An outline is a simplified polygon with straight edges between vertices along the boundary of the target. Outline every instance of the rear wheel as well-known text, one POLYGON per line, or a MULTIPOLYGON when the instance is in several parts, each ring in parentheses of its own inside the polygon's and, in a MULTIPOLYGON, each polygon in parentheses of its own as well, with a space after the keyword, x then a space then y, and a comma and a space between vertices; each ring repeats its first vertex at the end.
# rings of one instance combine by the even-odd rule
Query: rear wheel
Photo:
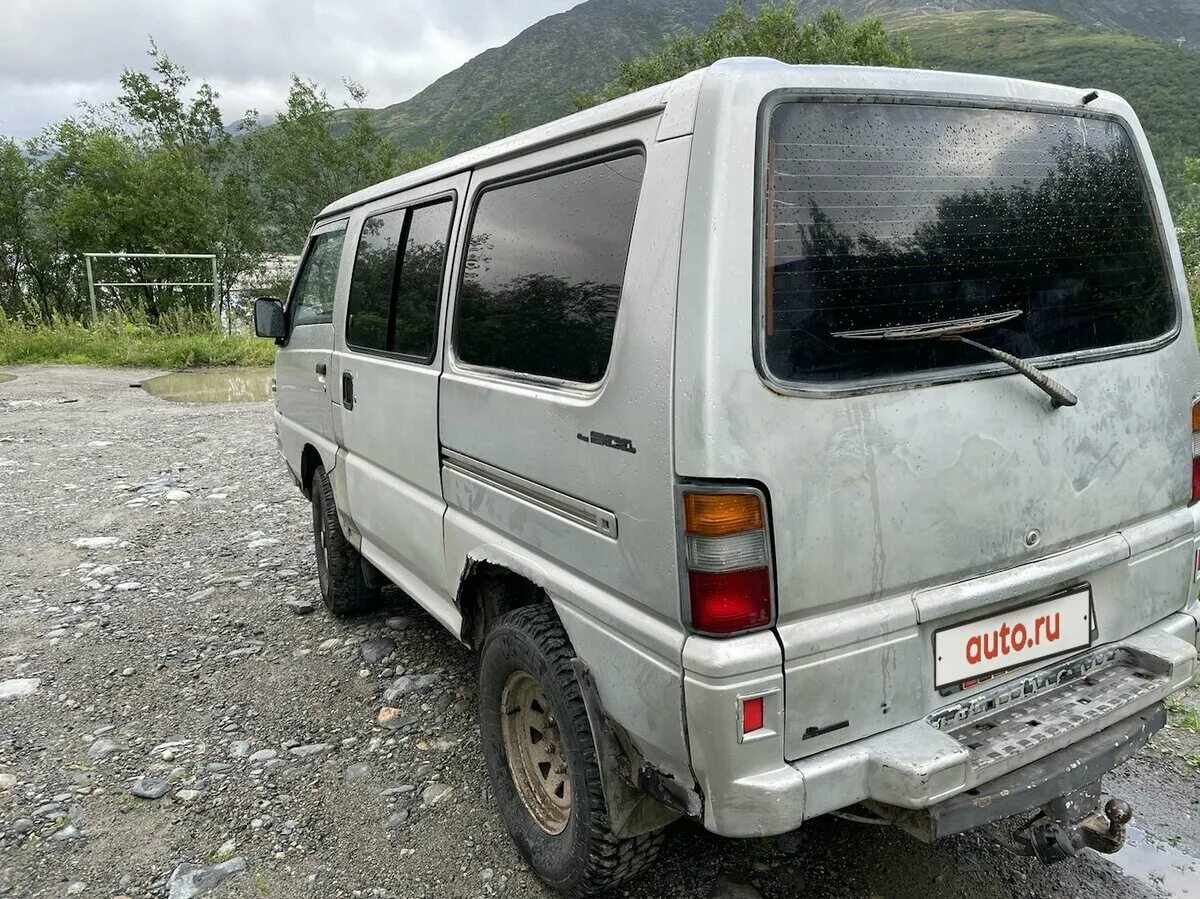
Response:
POLYGON ((629 838, 618 838, 610 831, 596 751, 579 685, 570 663, 575 653, 551 605, 542 604, 517 609, 500 617, 485 638, 481 656, 480 721, 484 752, 493 791, 505 823, 520 852, 539 876, 551 886, 572 897, 594 896, 638 873, 655 857, 662 841, 662 831, 629 838))
POLYGON ((313 474, 311 485, 313 526, 318 574, 322 599, 329 610, 339 617, 355 615, 368 611, 378 604, 380 593, 378 578, 370 577, 367 563, 356 549, 347 541, 339 523, 332 486, 323 466, 317 466, 313 474))

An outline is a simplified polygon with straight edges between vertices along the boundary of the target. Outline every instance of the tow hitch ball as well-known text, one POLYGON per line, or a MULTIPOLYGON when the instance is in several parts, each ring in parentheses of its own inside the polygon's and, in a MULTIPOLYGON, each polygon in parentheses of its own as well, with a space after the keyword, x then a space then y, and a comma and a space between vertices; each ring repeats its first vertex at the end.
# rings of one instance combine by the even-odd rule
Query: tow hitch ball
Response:
POLYGON ((1066 796, 1044 807, 1043 812, 1014 834, 1022 850, 1047 865, 1072 857, 1085 847, 1107 855, 1120 850, 1125 842, 1125 828, 1134 815, 1131 806, 1122 800, 1112 799, 1106 804, 1103 812, 1097 810, 1079 820, 1071 820, 1074 803, 1066 796))

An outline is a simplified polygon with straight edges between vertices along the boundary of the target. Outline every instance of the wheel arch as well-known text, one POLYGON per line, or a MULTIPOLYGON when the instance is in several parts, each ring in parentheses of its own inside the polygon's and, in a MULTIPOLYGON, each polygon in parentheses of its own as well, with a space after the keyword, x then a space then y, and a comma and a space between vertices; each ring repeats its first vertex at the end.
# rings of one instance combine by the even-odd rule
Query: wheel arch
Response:
POLYGON ((303 448, 301 456, 300 485, 302 492, 306 498, 312 498, 312 480, 317 467, 323 466, 323 461, 319 452, 311 443, 306 443, 303 448))
POLYGON ((462 616, 460 640, 477 651, 482 645, 484 637, 496 619, 511 610, 545 601, 554 604, 545 573, 535 565, 508 555, 484 550, 479 550, 467 555, 459 576, 455 602, 462 616))

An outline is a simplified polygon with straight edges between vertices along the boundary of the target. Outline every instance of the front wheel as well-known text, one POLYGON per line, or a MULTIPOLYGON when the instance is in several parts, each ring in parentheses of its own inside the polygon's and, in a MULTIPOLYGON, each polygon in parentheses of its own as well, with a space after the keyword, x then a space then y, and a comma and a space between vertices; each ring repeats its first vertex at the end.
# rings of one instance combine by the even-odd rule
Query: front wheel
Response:
POLYGON ((311 485, 313 527, 319 583, 323 602, 333 614, 340 617, 353 616, 370 610, 378 605, 381 590, 377 579, 368 577, 367 563, 344 536, 338 518, 332 486, 323 466, 318 466, 314 472, 311 485))
POLYGON ((482 743, 491 784, 504 821, 520 853, 546 883, 572 897, 587 897, 606 891, 642 870, 656 855, 663 839, 661 831, 629 838, 617 838, 610 830, 595 747, 581 691, 570 662, 575 653, 552 607, 546 603, 517 609, 500 617, 488 633, 482 649, 479 699, 482 743))

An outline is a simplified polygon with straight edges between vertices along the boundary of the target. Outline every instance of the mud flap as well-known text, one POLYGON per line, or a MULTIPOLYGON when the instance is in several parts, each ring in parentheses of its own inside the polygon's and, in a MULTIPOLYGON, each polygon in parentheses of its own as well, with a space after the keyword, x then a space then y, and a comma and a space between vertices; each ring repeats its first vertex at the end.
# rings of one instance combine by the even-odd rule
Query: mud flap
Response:
POLYGON ((602 785, 608 810, 610 827, 614 835, 620 838, 632 837, 657 830, 673 822, 687 811, 669 806, 634 786, 630 757, 612 724, 604 714, 594 681, 586 665, 576 657, 571 663, 580 686, 597 750, 602 785))

